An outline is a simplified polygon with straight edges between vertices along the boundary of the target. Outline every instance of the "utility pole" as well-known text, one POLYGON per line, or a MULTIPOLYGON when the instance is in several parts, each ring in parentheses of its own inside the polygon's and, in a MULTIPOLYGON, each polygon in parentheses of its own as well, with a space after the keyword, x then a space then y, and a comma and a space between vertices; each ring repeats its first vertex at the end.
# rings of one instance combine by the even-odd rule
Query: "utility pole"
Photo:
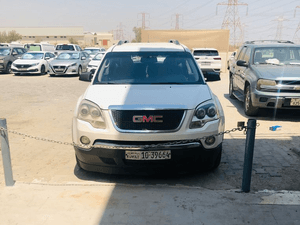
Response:
POLYGON ((228 0, 228 2, 224 2, 220 3, 217 4, 217 9, 219 5, 227 6, 226 12, 223 21, 221 28, 222 29, 229 29, 230 31, 230 43, 235 47, 243 43, 242 36, 243 31, 238 11, 238 7, 241 6, 247 6, 247 12, 248 10, 248 4, 246 3, 240 3, 239 0, 228 0))
POLYGON ((281 17, 280 17, 276 20, 274 21, 278 21, 278 23, 276 33, 275 40, 282 40, 282 35, 283 25, 283 21, 285 21, 288 19, 284 19, 282 15, 281 17))
MULTIPOLYGON (((293 41, 299 43, 299 41, 300 43, 299 38, 297 34, 299 32, 300 28, 300 21, 299 23, 296 30, 294 34, 293 41)), ((296 6, 294 12, 294 17, 296 17, 296 12, 297 8, 300 8, 300 6, 296 6)))
POLYGON ((140 21, 142 22, 142 26, 141 27, 143 30, 148 29, 149 29, 150 23, 148 19, 147 21, 146 17, 148 14, 148 18, 149 20, 150 16, 148 13, 142 12, 144 13, 139 13, 138 15, 138 19, 140 14, 142 17, 142 19, 139 19, 138 22, 140 21), (148 26, 146 26, 146 23, 148 23, 148 26))
MULTIPOLYGON (((182 15, 180 14, 175 14, 175 30, 179 30, 180 28, 180 16, 182 19, 182 15)), ((173 17, 172 20, 173 22, 173 17)))
POLYGON ((114 30, 115 34, 116 40, 124 40, 124 29, 123 29, 124 27, 120 21, 119 27, 118 25, 116 30, 114 30))

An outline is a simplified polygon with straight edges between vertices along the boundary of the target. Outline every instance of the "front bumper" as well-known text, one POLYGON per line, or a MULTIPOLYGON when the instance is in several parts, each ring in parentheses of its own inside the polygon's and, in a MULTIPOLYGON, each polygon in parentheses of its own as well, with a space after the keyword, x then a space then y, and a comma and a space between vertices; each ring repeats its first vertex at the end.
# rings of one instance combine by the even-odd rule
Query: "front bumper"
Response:
POLYGON ((291 106, 290 103, 292 98, 300 99, 300 93, 291 93, 263 92, 259 91, 255 89, 252 93, 251 96, 252 104, 254 107, 265 108, 273 108, 292 109, 299 109, 300 107, 300 106, 291 106))
MULTIPOLYGON (((181 145, 171 146, 165 147, 171 151, 171 159, 161 160, 131 160, 125 159, 125 152, 129 150, 124 149, 124 145, 120 145, 116 143, 111 142, 115 149, 109 149, 98 147, 96 143, 94 148, 88 150, 75 147, 76 159, 79 166, 85 170, 90 171, 112 174, 132 174, 130 173, 139 174, 159 174, 167 172, 177 173, 178 172, 187 172, 204 168, 208 165, 213 165, 218 156, 222 150, 221 144, 213 149, 207 150, 203 148, 199 142, 181 145), (118 146, 123 147, 118 150, 118 146)), ((153 148, 149 149, 145 148, 145 151, 149 150, 152 151, 164 150, 166 148, 153 148)))
POLYGON ((74 75, 78 74, 78 67, 76 66, 71 66, 73 67, 66 66, 63 70, 59 71, 55 70, 52 65, 51 67, 50 65, 50 69, 49 70, 51 75, 74 75))
POLYGON ((41 73, 40 68, 35 66, 33 67, 32 67, 21 69, 14 66, 12 66, 11 69, 13 73, 24 73, 37 74, 41 73))

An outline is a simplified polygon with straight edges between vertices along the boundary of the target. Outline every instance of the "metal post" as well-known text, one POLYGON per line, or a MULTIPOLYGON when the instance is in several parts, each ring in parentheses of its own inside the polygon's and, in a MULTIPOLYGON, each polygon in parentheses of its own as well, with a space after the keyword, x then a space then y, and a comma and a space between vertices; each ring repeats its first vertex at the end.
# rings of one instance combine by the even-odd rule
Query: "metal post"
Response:
POLYGON ((256 124, 256 120, 254 119, 249 119, 247 123, 246 145, 245 147, 244 166, 243 173, 242 188, 242 192, 249 192, 250 190, 251 178, 252 170, 253 158, 254 146, 255 138, 256 124))
MULTIPOLYGON (((9 146, 8 135, 6 130, 0 130, 0 135, 1 147, 2 157, 4 172, 6 186, 13 186, 15 182, 14 183, 13 176, 11 162, 10 151, 9 146)), ((0 128, 2 128, 7 129, 6 120, 7 119, 0 118, 0 128)))

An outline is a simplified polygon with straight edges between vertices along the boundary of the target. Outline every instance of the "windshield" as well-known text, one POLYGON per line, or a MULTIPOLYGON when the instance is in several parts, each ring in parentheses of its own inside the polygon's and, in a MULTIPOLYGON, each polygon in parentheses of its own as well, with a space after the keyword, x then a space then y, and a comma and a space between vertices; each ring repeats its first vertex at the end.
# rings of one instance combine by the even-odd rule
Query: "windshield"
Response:
POLYGON ((8 48, 0 48, 0 55, 5 56, 9 55, 10 53, 10 49, 8 48))
POLYGON ((85 49, 84 51, 88 53, 89 54, 95 54, 101 51, 98 49, 85 49))
POLYGON ((74 45, 57 45, 56 48, 56 50, 75 50, 73 46, 74 45))
POLYGON ((30 60, 34 60, 43 59, 44 53, 26 53, 20 58, 23 59, 30 60))
POLYGON ((56 59, 61 60, 66 60, 79 59, 79 53, 61 53, 61 55, 60 53, 56 59))
POLYGON ((110 53, 107 53, 101 64, 94 80, 94 84, 203 84, 204 82, 200 73, 191 54, 187 52, 114 52, 110 53))
POLYGON ((220 55, 218 53, 218 51, 214 50, 194 50, 193 55, 196 56, 216 56, 220 55))
POLYGON ((92 60, 101 60, 103 58, 104 54, 105 53, 100 53, 96 55, 92 60))
POLYGON ((256 48, 254 53, 253 64, 264 64, 283 65, 290 65, 295 64, 300 65, 300 47, 263 47, 259 48, 256 48))

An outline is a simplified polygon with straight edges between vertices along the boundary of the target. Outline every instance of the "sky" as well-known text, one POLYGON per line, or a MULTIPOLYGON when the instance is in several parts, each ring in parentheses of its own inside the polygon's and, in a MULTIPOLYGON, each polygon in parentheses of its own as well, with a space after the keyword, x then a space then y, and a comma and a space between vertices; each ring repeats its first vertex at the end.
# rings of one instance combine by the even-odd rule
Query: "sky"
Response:
MULTIPOLYGON (((175 29, 176 21, 176 14, 179 14, 179 28, 184 30, 221 29, 223 21, 226 15, 227 6, 218 3, 228 3, 228 0, 104 0, 6 0, 0 0, 1 9, 0 18, 0 27, 40 27, 73 26, 83 26, 85 31, 98 32, 110 32, 114 30, 122 29, 124 33, 124 38, 129 40, 134 38, 133 27, 140 27, 142 24, 142 13, 145 13, 147 29, 158 30, 175 29)), ((237 2, 249 4, 247 5, 240 5, 236 14, 240 20, 241 24, 244 29, 244 41, 265 39, 270 40, 279 35, 284 40, 292 40, 295 34, 300 37, 300 31, 296 33, 297 28, 300 23, 300 0, 240 0, 237 2), (281 18, 282 22, 277 21, 281 18)))

